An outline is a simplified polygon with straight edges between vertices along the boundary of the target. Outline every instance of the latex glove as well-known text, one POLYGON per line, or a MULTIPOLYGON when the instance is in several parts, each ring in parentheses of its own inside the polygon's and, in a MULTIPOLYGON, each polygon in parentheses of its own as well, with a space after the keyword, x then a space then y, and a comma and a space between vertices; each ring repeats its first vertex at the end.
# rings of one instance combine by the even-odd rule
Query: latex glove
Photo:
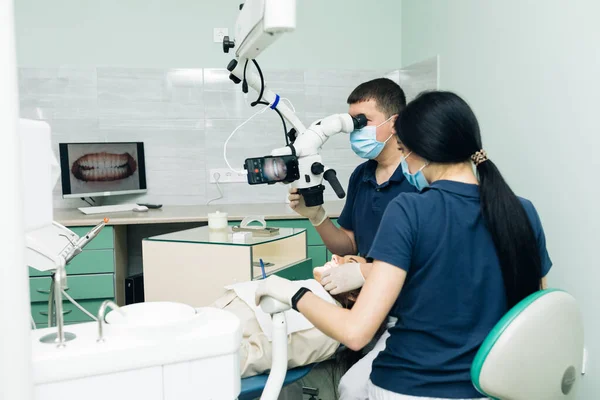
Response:
POLYGON ((260 301, 263 296, 270 296, 291 307, 291 299, 302 286, 295 282, 273 275, 272 275, 267 278, 260 281, 255 293, 255 302, 258 307, 260 301))
POLYGON ((323 273, 327 270, 331 268, 332 268, 332 266, 328 266, 327 264, 321 267, 315 267, 313 270, 313 276, 320 284, 323 277, 323 273))
POLYGON ((327 270, 331 268, 337 267, 339 264, 336 257, 339 257, 335 255, 334 254, 332 261, 327 262, 326 264, 320 267, 315 267, 313 270, 313 276, 320 284, 323 277, 323 273, 327 270))
POLYGON ((304 200, 303 196, 298 193, 296 188, 291 188, 289 198, 291 208, 300 215, 305 217, 309 219, 313 226, 318 226, 322 224, 327 217, 325 210, 322 205, 313 207, 307 207, 304 200))
POLYGON ((360 269, 360 263, 346 263, 323 271, 322 276, 321 283, 328 292, 332 295, 336 295, 341 293, 345 293, 363 286, 365 280, 360 269))

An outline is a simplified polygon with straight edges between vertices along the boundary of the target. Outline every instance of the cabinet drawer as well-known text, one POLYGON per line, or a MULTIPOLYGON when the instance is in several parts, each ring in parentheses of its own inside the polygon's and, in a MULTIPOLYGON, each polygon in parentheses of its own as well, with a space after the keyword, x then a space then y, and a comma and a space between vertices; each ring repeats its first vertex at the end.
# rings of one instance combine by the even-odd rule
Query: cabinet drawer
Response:
MULTIPOLYGON (((76 300, 83 299, 89 299, 110 298, 114 297, 114 274, 101 274, 99 275, 90 275, 68 276, 67 281, 68 290, 66 292, 76 300)), ((30 278, 30 294, 31 302, 47 302, 48 298, 51 281, 51 277, 39 277, 35 278, 30 278)))
MULTIPOLYGON (((112 226, 105 226, 100 232, 85 248, 86 250, 105 249, 114 249, 114 234, 112 226)), ((70 227, 69 229, 81 237, 91 230, 94 226, 90 226, 86 227, 70 227)))
POLYGON ((308 246, 307 249, 308 257, 312 259, 312 264, 313 268, 323 266, 327 261, 327 250, 325 246, 308 246))
MULTIPOLYGON (((47 320, 43 323, 36 323, 36 329, 43 329, 48 327, 47 320)), ((65 322, 65 325, 69 325, 76 324, 84 322, 89 322, 87 321, 72 321, 68 322, 65 322)), ((54 327, 53 325, 53 329, 56 329, 55 325, 54 327)), ((90 321, 92 321, 91 318, 90 321)))
MULTIPOLYGON (((76 256, 66 267, 67 275, 91 274, 106 273, 114 273, 115 269, 114 250, 87 250, 87 248, 83 252, 76 256)), ((42 272, 38 271, 32 268, 29 268, 29 277, 44 276, 50 276, 50 271, 42 272)))
MULTIPOLYGON (((63 313, 65 322, 85 322, 92 321, 92 319, 67 300, 63 301, 63 313)), ((31 303, 31 312, 36 324, 47 324, 48 320, 47 312, 48 312, 48 302, 31 303)), ((83 300, 78 302, 81 306, 93 315, 96 316, 102 303, 105 299, 99 299, 95 300, 83 300)), ((109 298, 107 299, 114 300, 113 298, 109 298)))
POLYGON ((300 262, 281 271, 275 272, 275 275, 291 280, 298 280, 311 279, 313 278, 312 271, 312 259, 308 258, 300 262))

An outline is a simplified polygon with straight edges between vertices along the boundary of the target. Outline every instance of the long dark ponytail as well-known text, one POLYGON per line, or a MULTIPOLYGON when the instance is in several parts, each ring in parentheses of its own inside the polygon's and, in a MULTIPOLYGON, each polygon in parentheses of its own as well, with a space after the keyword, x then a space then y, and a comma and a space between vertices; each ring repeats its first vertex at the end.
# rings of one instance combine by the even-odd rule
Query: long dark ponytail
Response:
MULTIPOLYGON (((539 290, 541 277, 541 257, 534 231, 521 202, 510 188, 493 162, 482 157, 476 167, 480 185, 480 195, 482 214, 493 240, 502 270, 508 306, 511 307, 530 294, 539 290)), ((448 164, 465 162, 482 149, 481 135, 476 117, 467 103, 454 93, 438 91, 424 92, 406 106, 396 122, 396 131, 401 142, 411 151, 430 162, 448 164)))

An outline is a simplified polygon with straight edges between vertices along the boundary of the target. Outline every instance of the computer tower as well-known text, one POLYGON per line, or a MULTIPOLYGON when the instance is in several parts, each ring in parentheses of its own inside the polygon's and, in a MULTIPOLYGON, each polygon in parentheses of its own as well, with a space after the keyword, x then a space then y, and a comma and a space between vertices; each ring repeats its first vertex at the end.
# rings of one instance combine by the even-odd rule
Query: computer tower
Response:
POLYGON ((143 274, 138 274, 126 278, 125 283, 125 301, 126 305, 144 302, 144 285, 143 274))

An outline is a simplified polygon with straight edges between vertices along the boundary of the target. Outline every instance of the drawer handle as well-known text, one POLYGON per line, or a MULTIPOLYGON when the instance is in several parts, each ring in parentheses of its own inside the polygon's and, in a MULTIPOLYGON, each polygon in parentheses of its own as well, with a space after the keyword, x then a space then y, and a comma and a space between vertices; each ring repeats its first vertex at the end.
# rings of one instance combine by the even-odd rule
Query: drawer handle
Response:
MULTIPOLYGON (((64 315, 66 315, 72 312, 74 310, 65 310, 61 313, 64 315)), ((44 316, 48 316, 48 312, 43 311, 39 311, 40 314, 44 316)))
MULTIPOLYGON (((38 291, 36 292, 43 294, 50 294, 50 290, 40 289, 39 288, 35 290, 38 291)), ((70 289, 67 287, 62 290, 67 291, 70 289)))

